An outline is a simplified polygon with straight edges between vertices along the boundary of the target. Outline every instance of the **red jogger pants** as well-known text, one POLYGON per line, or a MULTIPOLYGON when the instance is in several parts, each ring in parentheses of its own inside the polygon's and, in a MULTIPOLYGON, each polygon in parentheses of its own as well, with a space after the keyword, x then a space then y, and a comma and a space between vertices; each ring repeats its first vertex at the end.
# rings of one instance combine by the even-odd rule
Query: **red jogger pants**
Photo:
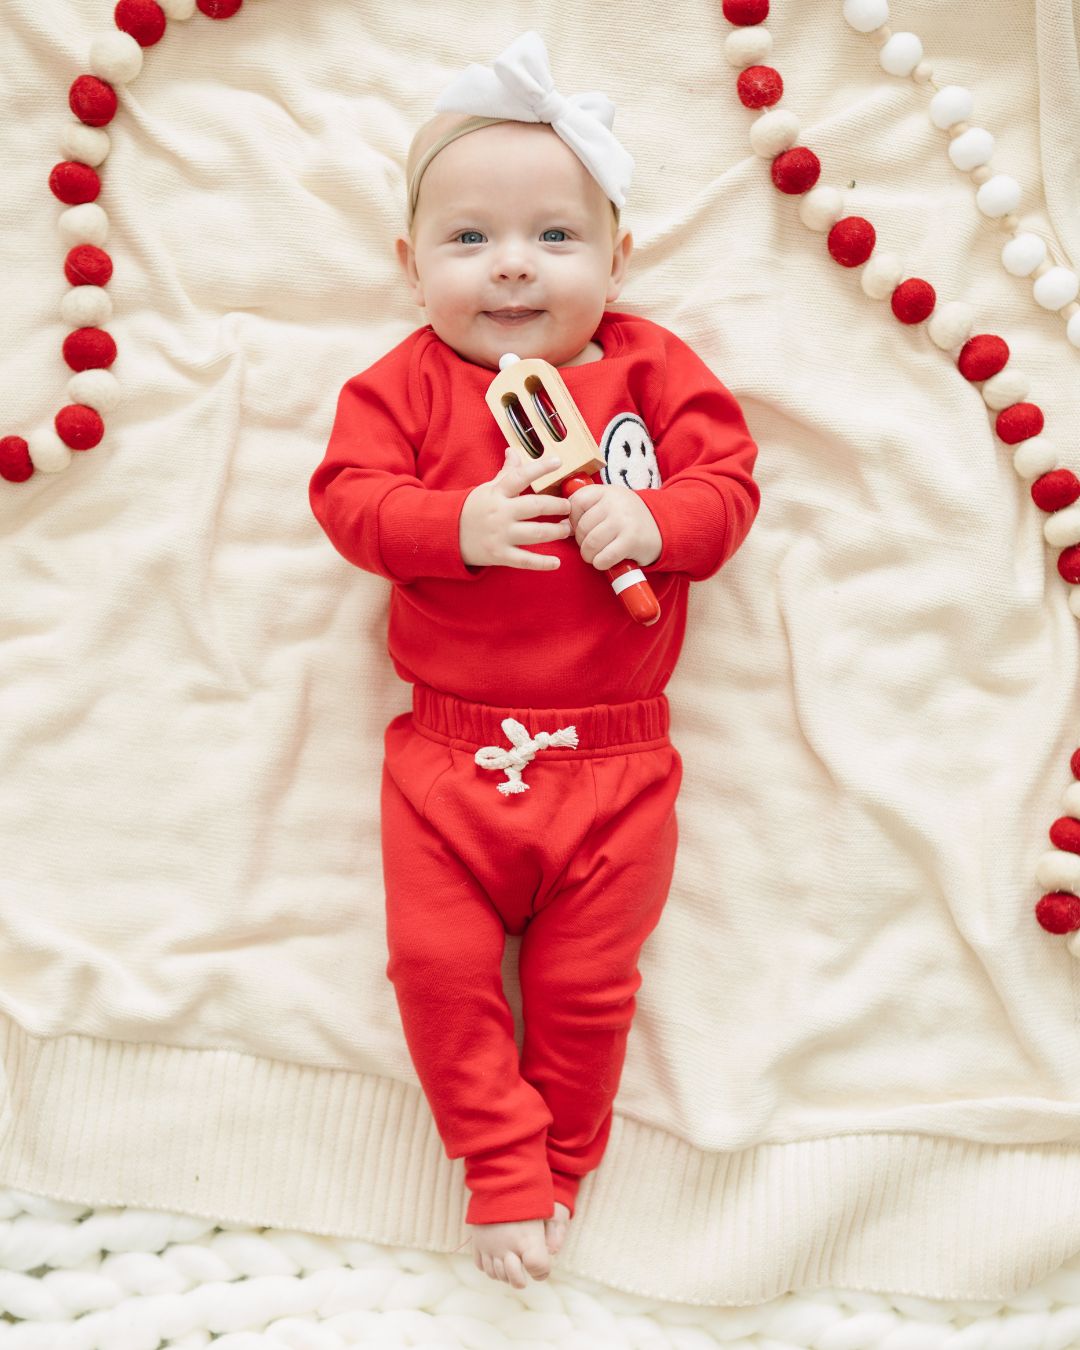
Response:
POLYGON ((675 805, 683 761, 670 741, 667 696, 574 708, 504 708, 475 704, 420 684, 413 686, 413 708, 387 725, 381 792, 381 827, 389 958, 386 973, 393 984, 408 1048, 449 1159, 463 1156, 470 1197, 465 1222, 486 1223, 552 1217, 556 1199, 573 1211, 580 1180, 599 1164, 606 1147, 641 976, 636 965, 642 945, 659 921, 673 873, 678 838, 675 805), (519 957, 523 1043, 520 1060, 501 972, 506 932, 522 936, 519 957), (547 736, 561 730, 563 744, 547 744, 547 736))

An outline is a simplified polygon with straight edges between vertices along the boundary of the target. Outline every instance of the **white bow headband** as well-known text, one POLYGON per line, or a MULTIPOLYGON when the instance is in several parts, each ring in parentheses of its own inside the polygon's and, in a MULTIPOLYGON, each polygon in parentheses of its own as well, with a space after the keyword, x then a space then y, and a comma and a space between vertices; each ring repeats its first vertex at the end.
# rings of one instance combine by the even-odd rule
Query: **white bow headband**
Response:
POLYGON ((411 225, 423 173, 436 154, 458 136, 500 121, 546 122, 578 156, 612 202, 616 213, 625 203, 635 161, 611 132, 615 110, 613 103, 599 90, 565 97, 555 89, 545 45, 538 32, 529 29, 494 59, 491 69, 474 62, 442 91, 434 104, 436 112, 456 111, 473 114, 470 120, 447 133, 419 160, 410 183, 408 217, 411 225))

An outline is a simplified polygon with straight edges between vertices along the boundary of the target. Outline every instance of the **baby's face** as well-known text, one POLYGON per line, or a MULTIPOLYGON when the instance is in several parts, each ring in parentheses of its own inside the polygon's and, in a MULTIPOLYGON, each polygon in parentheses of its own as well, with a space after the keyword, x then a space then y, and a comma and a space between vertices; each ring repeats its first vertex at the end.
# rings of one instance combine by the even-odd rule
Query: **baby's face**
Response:
POLYGON ((619 295, 633 243, 628 229, 616 231, 611 203, 582 162, 546 123, 503 122, 458 137, 436 155, 421 178, 412 237, 396 240, 397 254, 417 304, 424 307, 436 334, 466 360, 497 370, 500 356, 510 351, 521 357, 540 357, 559 367, 591 359, 588 345, 606 306, 619 295), (510 308, 537 311, 529 317, 506 322, 492 312, 510 308))

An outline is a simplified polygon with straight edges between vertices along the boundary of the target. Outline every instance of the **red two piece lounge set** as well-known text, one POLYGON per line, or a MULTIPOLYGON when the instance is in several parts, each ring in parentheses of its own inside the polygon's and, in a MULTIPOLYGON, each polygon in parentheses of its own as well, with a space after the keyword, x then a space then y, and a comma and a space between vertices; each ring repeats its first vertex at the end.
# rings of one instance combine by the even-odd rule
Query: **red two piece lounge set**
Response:
POLYGON ((555 571, 463 564, 458 521, 467 494, 501 470, 506 442, 483 397, 496 371, 463 359, 426 325, 341 388, 329 445, 309 484, 312 510, 334 546, 348 561, 393 583, 387 647, 396 672, 413 686, 412 707, 387 726, 380 804, 390 978, 408 1047, 448 1157, 463 1157, 470 1197, 465 1220, 472 1224, 552 1217, 556 1199, 574 1211, 578 1186, 605 1153, 639 985, 638 957, 665 904, 674 868, 682 761, 670 740, 666 687, 683 645, 689 583, 712 577, 741 545, 759 509, 759 488, 751 476, 757 451, 737 402, 693 350, 668 329, 639 316, 608 310, 594 335, 604 358, 559 370, 606 461, 599 480, 639 491, 660 527, 664 550, 645 570, 663 613, 649 628, 632 621, 604 571, 584 563, 574 536, 529 547, 562 558, 555 571), (501 974, 506 932, 521 936, 519 969, 523 1030, 520 1056, 501 974))

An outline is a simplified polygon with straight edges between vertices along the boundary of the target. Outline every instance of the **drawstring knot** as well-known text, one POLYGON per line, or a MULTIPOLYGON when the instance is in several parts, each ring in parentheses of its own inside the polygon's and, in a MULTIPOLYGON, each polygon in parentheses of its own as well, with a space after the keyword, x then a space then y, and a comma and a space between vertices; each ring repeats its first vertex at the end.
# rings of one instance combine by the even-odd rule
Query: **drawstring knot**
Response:
POLYGON ((522 781, 522 773, 540 749, 563 746, 577 748, 578 736, 574 725, 551 732, 540 731, 534 738, 530 738, 525 726, 513 718, 506 718, 501 721, 502 730, 514 748, 508 749, 495 745, 483 747, 475 752, 474 760, 480 768, 506 771, 507 781, 495 785, 504 795, 525 792, 530 786, 522 781))

